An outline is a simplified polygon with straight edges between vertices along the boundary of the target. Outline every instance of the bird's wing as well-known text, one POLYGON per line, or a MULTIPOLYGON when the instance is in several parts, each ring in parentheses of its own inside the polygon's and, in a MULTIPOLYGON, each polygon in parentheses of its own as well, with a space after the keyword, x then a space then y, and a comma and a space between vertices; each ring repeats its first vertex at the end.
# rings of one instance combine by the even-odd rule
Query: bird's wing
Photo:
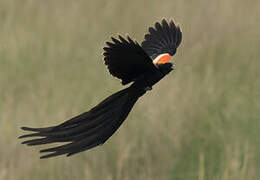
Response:
POLYGON ((157 22, 155 23, 155 27, 150 27, 149 29, 149 33, 145 34, 145 39, 142 43, 141 45, 142 47, 149 56, 153 59, 157 57, 159 55, 165 53, 169 53, 172 57, 176 52, 176 50, 180 44, 182 40, 182 33, 179 26, 176 26, 172 20, 168 23, 164 18, 161 23, 157 22))
POLYGON ((133 81, 143 74, 150 71, 152 72, 157 70, 157 69, 154 65, 151 59, 137 42, 132 40, 128 35, 127 40, 121 36, 119 36, 119 40, 115 39, 116 38, 111 38, 113 42, 106 42, 107 46, 107 47, 102 48, 104 49, 104 54, 103 52, 104 58, 105 64, 106 64, 110 73, 114 76, 122 80, 122 84, 124 85, 129 83, 133 81))

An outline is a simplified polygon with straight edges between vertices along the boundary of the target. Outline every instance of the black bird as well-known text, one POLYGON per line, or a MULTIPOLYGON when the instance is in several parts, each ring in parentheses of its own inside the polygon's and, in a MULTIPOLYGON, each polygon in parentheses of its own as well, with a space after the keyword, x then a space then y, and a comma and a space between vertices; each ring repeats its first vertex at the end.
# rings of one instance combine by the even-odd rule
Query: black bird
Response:
POLYGON ((110 73, 114 76, 122 80, 123 85, 132 83, 130 86, 113 94, 88 111, 77 116, 59 125, 45 128, 37 128, 23 127, 20 129, 27 131, 31 131, 31 133, 18 137, 23 138, 33 137, 33 139, 21 143, 29 146, 60 142, 67 142, 67 144, 62 145, 51 148, 40 150, 41 153, 47 153, 40 158, 47 158, 65 154, 70 156, 97 146, 106 142, 120 126, 124 121, 128 115, 136 101, 155 85, 159 81, 166 75, 173 70, 174 64, 169 61, 175 53, 182 40, 182 33, 180 29, 172 20, 167 22, 164 18, 161 23, 156 22, 154 27, 150 27, 141 46, 137 42, 132 40, 128 35, 126 39, 119 35, 118 39, 112 38, 112 42, 106 42, 107 47, 104 47, 104 61, 107 66, 110 73))

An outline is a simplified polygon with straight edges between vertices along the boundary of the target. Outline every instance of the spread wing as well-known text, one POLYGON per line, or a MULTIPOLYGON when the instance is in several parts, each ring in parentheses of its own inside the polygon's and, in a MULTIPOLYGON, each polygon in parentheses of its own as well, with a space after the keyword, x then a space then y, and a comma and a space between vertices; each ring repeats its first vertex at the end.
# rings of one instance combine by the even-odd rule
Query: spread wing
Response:
POLYGON ((151 58, 149 57, 143 49, 138 43, 139 42, 133 41, 128 35, 127 40, 125 39, 121 36, 119 36, 119 40, 115 39, 116 38, 111 38, 113 42, 106 42, 107 46, 107 47, 102 48, 104 49, 104 53, 102 54, 106 57, 104 57, 105 64, 106 64, 110 73, 114 76, 122 80, 122 84, 124 85, 129 83, 133 81, 143 74, 149 71, 153 72, 157 70, 157 69, 152 62, 151 58))
POLYGON ((182 40, 182 33, 179 27, 174 24, 173 20, 172 20, 168 23, 164 18, 161 23, 161 24, 157 22, 155 23, 155 27, 150 27, 149 29, 149 33, 145 35, 145 39, 142 43, 141 45, 142 47, 149 56, 153 59, 157 57, 159 55, 165 53, 169 53, 171 56, 175 54, 177 49, 180 44, 182 40))

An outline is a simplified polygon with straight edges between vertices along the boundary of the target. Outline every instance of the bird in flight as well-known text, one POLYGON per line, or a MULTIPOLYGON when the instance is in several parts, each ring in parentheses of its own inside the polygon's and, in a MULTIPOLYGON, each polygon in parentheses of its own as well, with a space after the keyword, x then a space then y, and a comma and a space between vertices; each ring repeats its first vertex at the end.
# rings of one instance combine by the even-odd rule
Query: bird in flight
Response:
POLYGON ((136 41, 132 40, 129 36, 125 38, 119 35, 117 39, 113 37, 111 42, 106 42, 106 47, 104 47, 104 62, 111 74, 116 77, 122 80, 122 86, 131 83, 128 87, 113 94, 88 111, 81 114, 56 126, 41 128, 22 127, 21 129, 25 131, 32 131, 28 134, 23 135, 18 138, 32 138, 21 143, 30 146, 38 145, 61 142, 65 144, 45 149, 39 151, 45 154, 39 158, 48 158, 61 155, 65 155, 70 156, 75 154, 95 147, 103 144, 111 137, 124 121, 138 99, 142 96, 166 75, 173 70, 175 65, 171 60, 182 40, 182 33, 179 26, 176 26, 173 20, 167 21, 164 18, 160 23, 156 22, 154 27, 149 27, 149 32, 145 34, 144 41, 140 44, 136 41))

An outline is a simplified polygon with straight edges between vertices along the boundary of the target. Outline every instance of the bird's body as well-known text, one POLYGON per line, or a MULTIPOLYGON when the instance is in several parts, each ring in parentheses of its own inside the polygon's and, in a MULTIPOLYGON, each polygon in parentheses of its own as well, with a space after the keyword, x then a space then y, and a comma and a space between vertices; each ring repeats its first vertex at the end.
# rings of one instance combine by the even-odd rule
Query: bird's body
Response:
POLYGON ((167 23, 164 19, 161 24, 156 23, 155 28, 149 28, 149 33, 145 35, 145 39, 141 46, 129 38, 127 40, 119 35, 119 40, 112 38, 113 43, 107 42, 108 47, 104 48, 105 63, 108 67, 110 73, 114 76, 121 79, 123 85, 133 82, 130 86, 113 94, 88 111, 65 122, 59 125, 45 128, 34 128, 22 127, 23 130, 35 132, 27 135, 20 136, 20 138, 33 137, 38 137, 35 139, 24 141, 23 144, 32 145, 37 145, 58 142, 68 142, 67 144, 39 151, 50 153, 40 158, 46 158, 66 154, 69 156, 105 143, 109 139, 125 120, 137 100, 149 90, 166 75, 173 70, 174 65, 169 62, 171 58, 175 53, 182 39, 182 34, 178 26, 175 26, 174 22, 167 23))

